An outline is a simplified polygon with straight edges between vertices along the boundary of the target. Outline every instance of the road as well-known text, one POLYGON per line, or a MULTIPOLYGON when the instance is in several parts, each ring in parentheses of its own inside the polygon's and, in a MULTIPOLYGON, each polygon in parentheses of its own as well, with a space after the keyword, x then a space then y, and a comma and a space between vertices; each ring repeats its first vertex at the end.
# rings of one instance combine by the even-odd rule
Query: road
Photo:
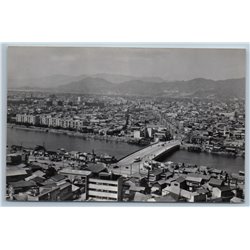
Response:
POLYGON ((150 161, 156 159, 154 158, 158 156, 164 152, 177 145, 181 145, 179 141, 171 141, 167 142, 159 142, 155 144, 151 145, 124 158, 114 165, 113 172, 118 174, 129 175, 136 173, 146 174, 146 172, 143 167, 143 165, 146 161, 150 161), (134 160, 140 157, 140 161, 136 162, 134 160))

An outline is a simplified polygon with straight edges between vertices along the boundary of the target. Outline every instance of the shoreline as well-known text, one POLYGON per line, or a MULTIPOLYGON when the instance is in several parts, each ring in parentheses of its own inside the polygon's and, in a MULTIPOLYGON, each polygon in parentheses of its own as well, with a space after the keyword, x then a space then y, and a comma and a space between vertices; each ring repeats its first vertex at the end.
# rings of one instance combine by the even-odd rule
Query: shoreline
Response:
MULTIPOLYGON (((7 123, 7 128, 13 128, 22 130, 39 132, 46 133, 60 134, 78 138, 86 139, 90 139, 104 141, 120 143, 124 143, 129 144, 129 140, 132 138, 125 137, 109 136, 96 135, 85 133, 81 133, 76 131, 62 130, 63 129, 46 128, 33 126, 27 127, 24 125, 19 125, 15 124, 7 123)), ((241 158, 245 159, 244 157, 239 155, 233 156, 225 152, 209 152, 205 151, 197 152, 194 151, 194 153, 204 153, 212 155, 220 156, 224 157, 241 158)), ((188 151, 187 145, 181 145, 180 148, 182 150, 188 151)))
POLYGON ((28 127, 21 125, 7 123, 7 128, 12 128, 29 131, 40 132, 47 133, 60 134, 69 136, 74 137, 85 139, 92 139, 96 140, 117 142, 128 143, 129 139, 132 139, 130 138, 124 137, 108 136, 94 135, 92 134, 82 133, 74 131, 64 130, 60 129, 48 128, 38 127, 32 126, 28 127))
POLYGON ((241 155, 233 155, 227 152, 221 152, 223 151, 217 152, 210 152, 205 150, 197 151, 189 151, 188 149, 188 145, 186 144, 182 145, 181 145, 180 149, 194 153, 204 153, 212 155, 220 156, 224 157, 237 158, 241 158, 245 159, 245 157, 241 155))

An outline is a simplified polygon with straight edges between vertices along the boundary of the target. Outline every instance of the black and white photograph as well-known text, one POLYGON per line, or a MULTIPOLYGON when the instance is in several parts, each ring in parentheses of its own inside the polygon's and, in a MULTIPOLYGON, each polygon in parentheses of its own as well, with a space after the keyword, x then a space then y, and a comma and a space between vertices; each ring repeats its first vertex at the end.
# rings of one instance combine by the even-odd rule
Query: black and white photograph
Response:
POLYGON ((7 98, 6 187, 5 198, 6 202, 113 202, 188 203, 213 203, 242 204, 245 200, 245 149, 246 48, 188 48, 107 46, 102 47, 68 46, 13 46, 7 46, 7 98))
POLYGON ((107 0, 63 0, 23 1, 0 1, 1 10, 0 21, 0 139, 1 146, 0 197, 0 232, 2 249, 34 250, 55 249, 65 250, 82 248, 86 249, 115 250, 140 249, 144 250, 161 249, 209 250, 218 248, 227 250, 246 249, 249 244, 250 205, 249 192, 250 91, 249 87, 250 67, 249 1, 149 0, 107 0))

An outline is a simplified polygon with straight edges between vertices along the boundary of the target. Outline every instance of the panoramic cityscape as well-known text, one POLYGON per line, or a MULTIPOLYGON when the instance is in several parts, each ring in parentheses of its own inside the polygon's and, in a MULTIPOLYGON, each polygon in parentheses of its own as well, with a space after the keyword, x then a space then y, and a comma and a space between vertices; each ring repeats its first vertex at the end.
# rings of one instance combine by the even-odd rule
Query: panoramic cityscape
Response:
POLYGON ((178 202, 227 203, 243 203, 245 196, 245 50, 236 49, 209 49, 88 48, 19 47, 8 47, 8 76, 6 168, 6 201, 80 201, 159 202, 174 203, 178 202))

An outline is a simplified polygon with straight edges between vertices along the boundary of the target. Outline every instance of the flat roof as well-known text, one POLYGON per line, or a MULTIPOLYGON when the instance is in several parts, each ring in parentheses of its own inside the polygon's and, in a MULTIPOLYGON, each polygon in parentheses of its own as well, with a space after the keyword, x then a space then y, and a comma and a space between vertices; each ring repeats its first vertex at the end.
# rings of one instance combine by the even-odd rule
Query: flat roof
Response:
POLYGON ((91 175, 91 171, 83 170, 78 170, 67 168, 63 169, 58 172, 63 175, 74 175, 87 176, 91 175))
POLYGON ((26 170, 22 169, 16 169, 18 168, 13 169, 7 168, 6 172, 6 176, 8 177, 15 176, 25 175, 27 174, 26 170))

